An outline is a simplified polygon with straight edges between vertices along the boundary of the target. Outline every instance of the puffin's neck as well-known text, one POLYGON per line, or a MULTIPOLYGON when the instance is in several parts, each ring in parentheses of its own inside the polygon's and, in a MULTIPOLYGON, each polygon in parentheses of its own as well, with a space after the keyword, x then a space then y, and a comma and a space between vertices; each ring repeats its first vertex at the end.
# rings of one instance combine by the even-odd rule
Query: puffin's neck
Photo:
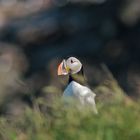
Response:
POLYGON ((72 82, 73 81, 74 81, 82 85, 86 85, 87 84, 84 76, 83 67, 82 67, 80 71, 78 73, 74 74, 70 74, 69 76, 69 80, 68 84, 72 82))

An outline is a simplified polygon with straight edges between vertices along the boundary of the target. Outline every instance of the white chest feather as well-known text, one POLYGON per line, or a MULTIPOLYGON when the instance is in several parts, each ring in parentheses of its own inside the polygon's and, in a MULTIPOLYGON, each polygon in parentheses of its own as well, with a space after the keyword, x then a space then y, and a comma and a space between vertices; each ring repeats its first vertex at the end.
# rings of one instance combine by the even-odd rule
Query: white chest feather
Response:
POLYGON ((67 87, 64 92, 63 95, 64 98, 66 98, 70 97, 78 100, 78 102, 79 100, 81 104, 86 105, 87 105, 87 104, 92 106, 94 110, 95 113, 97 113, 95 101, 95 99, 94 99, 96 95, 94 95, 96 94, 92 92, 88 87, 80 85, 80 84, 74 81, 72 81, 67 87))
POLYGON ((63 96, 74 96, 78 97, 79 96, 85 96, 90 92, 92 91, 88 88, 88 87, 80 85, 80 84, 74 81, 72 81, 66 88, 63 94, 63 96))

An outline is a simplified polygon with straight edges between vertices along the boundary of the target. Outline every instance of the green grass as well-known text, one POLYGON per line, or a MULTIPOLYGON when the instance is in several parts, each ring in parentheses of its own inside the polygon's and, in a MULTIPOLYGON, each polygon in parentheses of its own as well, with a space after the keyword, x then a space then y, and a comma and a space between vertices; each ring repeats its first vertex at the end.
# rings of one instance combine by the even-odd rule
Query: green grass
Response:
POLYGON ((98 105, 99 114, 97 116, 88 110, 81 111, 81 110, 74 108, 66 107, 64 108, 62 104, 55 104, 49 108, 49 113, 44 113, 39 110, 37 103, 33 109, 29 108, 26 109, 25 114, 20 117, 16 117, 9 120, 9 118, 0 118, 0 139, 3 140, 133 140, 140 140, 140 121, 139 117, 140 113, 139 103, 134 103, 130 105, 123 102, 114 102, 116 103, 98 105))
MULTIPOLYGON (((12 117, 14 116, 0 117, 0 140, 140 140, 140 103, 132 101, 124 92, 120 87, 115 79, 105 67, 108 74, 109 79, 100 84, 94 91, 97 93, 96 101, 97 103, 98 113, 97 115, 90 111, 90 109, 77 109, 75 105, 66 107, 61 101, 57 99, 52 103, 48 102, 43 98, 39 98, 34 100, 34 108, 26 108, 26 109, 23 115, 12 117)), ((58 92, 59 90, 51 86, 44 88, 44 92, 48 92, 51 94, 58 92)))

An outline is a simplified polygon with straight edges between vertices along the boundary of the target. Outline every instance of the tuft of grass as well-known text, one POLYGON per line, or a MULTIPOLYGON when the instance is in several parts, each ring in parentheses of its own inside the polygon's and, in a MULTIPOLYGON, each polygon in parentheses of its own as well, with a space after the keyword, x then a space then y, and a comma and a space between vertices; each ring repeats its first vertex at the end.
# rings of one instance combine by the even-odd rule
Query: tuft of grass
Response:
POLYGON ((0 139, 3 140, 79 140, 108 140, 140 140, 140 125, 139 116, 140 112, 139 103, 129 105, 122 102, 111 104, 112 105, 106 104, 98 104, 99 115, 96 115, 89 111, 91 110, 83 110, 77 109, 73 107, 65 107, 59 102, 49 107, 49 112, 42 112, 38 107, 37 102, 33 109, 27 108, 24 115, 19 118, 15 117, 14 119, 10 120, 7 118, 0 118, 0 139))
MULTIPOLYGON (((104 70, 105 69, 109 75, 109 79, 95 89, 95 91, 97 94, 97 103, 98 113, 97 115, 90 111, 90 109, 84 108, 85 109, 78 108, 74 104, 70 106, 64 105, 61 100, 57 97, 52 100, 54 100, 51 104, 41 97, 37 99, 34 99, 34 104, 33 108, 26 108, 25 112, 19 117, 17 116, 13 117, 7 116, 9 117, 0 117, 0 140, 133 140, 140 140, 140 123, 139 118, 140 110, 139 105, 140 107, 140 102, 135 102, 131 100, 119 86, 117 82, 114 78, 108 71, 105 66, 104 70)), ((48 91, 53 94, 59 90, 51 87, 44 88, 44 92, 48 91)))

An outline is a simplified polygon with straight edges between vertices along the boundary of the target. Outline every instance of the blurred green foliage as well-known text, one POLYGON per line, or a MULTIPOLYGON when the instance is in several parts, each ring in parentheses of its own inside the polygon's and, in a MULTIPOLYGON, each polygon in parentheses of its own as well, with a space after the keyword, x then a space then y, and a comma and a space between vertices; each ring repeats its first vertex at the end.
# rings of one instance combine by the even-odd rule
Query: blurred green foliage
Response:
POLYGON ((126 104, 126 103, 118 101, 110 104, 98 105, 99 114, 97 116, 88 110, 81 110, 71 107, 64 107, 63 104, 57 102, 50 107, 50 113, 43 113, 39 108, 38 103, 33 103, 35 104, 33 109, 27 108, 24 115, 20 117, 16 117, 11 119, 5 118, 0 117, 0 139, 3 140, 132 140, 132 139, 136 140, 140 140, 140 127, 139 114, 140 112, 139 103, 126 104))
MULTIPOLYGON (((1 116, 0 121, 0 140, 132 140, 132 139, 136 140, 140 140, 140 120, 139 122, 140 107, 139 109, 140 102, 135 102, 130 99, 124 92, 120 87, 118 83, 110 72, 106 69, 108 75, 108 79, 103 83, 95 88, 94 92, 95 91, 97 95, 96 99, 98 111, 99 112, 96 116, 89 108, 77 108, 77 105, 74 104, 70 106, 66 106, 62 101, 60 96, 55 96, 51 102, 47 101, 45 97, 33 98, 33 104, 32 108, 26 106, 25 112, 18 116, 1 116)), ((52 94, 60 90, 52 86, 43 88, 44 94, 48 91, 52 94)))

